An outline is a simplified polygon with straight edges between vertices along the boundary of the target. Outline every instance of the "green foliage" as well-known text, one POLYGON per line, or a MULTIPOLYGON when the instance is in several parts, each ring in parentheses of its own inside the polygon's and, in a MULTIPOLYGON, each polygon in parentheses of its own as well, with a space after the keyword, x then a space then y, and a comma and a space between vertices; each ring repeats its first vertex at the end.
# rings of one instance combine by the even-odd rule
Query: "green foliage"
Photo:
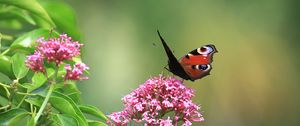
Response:
POLYGON ((25 117, 28 116, 29 113, 25 110, 21 109, 12 109, 10 110, 0 114, 0 124, 4 126, 14 126, 21 120, 25 117))
POLYGON ((56 32, 49 33, 49 29, 39 28, 23 34, 23 35, 19 37, 11 44, 9 52, 10 51, 19 51, 28 52, 32 53, 34 51, 34 47, 37 45, 35 41, 40 37, 44 37, 48 38, 50 35, 54 36, 58 36, 58 33, 56 32))
POLYGON ((76 20, 75 13, 71 7, 69 5, 65 4, 58 0, 39 0, 39 1, 47 11, 48 13, 52 18, 56 25, 58 30, 61 32, 65 32, 72 36, 76 39, 79 40, 80 38, 80 34, 76 26, 77 24, 76 20))
POLYGON ((60 126, 80 126, 77 120, 72 116, 65 114, 57 114, 53 116, 53 121, 54 119, 56 123, 60 126))
POLYGON ((35 73, 33 77, 32 78, 32 83, 26 83, 22 84, 23 87, 27 89, 28 92, 31 92, 36 89, 42 86, 47 81, 47 77, 43 74, 39 72, 40 73, 35 73))
POLYGON ((90 121, 88 122, 89 126, 106 126, 108 125, 102 122, 96 121, 90 121))
POLYGON ((52 26, 55 27, 55 25, 51 18, 43 7, 35 0, 26 0, 26 2, 25 2, 22 0, 0 0, 0 3, 4 3, 3 4, 15 6, 28 11, 30 13, 41 18, 46 21, 52 26))
POLYGON ((13 73, 11 65, 11 57, 9 56, 1 55, 0 53, 0 72, 10 77, 11 78, 13 78, 14 74, 13 76, 13 73))
MULTIPOLYGON (((24 121, 27 126, 45 125, 58 126, 104 126, 107 119, 105 115, 100 110, 93 106, 89 105, 81 105, 80 92, 77 87, 75 81, 65 81, 62 77, 66 72, 63 64, 56 66, 50 63, 45 62, 46 73, 36 72, 30 71, 25 65, 26 56, 33 53, 37 44, 36 40, 41 37, 47 39, 50 37, 55 37, 64 32, 71 36, 78 41, 81 37, 79 31, 76 26, 76 19, 75 14, 70 6, 59 0, 26 0, 26 3, 22 0, 0 0, 0 28, 6 29, 11 32, 4 33, 0 32, 0 119, 0 125, 6 125, 10 126, 19 125, 24 125, 24 121), (85 114, 96 116, 96 120, 91 120, 87 118, 85 114), (3 40, 7 43, 2 44, 3 40)), ((80 62, 82 58, 76 57, 70 63, 80 62)))
POLYGON ((51 105, 59 111, 65 114, 67 114, 73 116, 78 122, 80 126, 87 126, 88 124, 85 117, 73 100, 67 96, 58 92, 53 92, 52 96, 50 97, 50 101, 51 105))
POLYGON ((80 105, 78 106, 82 112, 92 115, 99 118, 103 120, 107 120, 107 118, 104 113, 103 113, 97 108, 93 106, 87 105, 80 105))
POLYGON ((26 56, 24 54, 20 53, 16 53, 12 58, 12 66, 13 72, 16 78, 19 79, 24 78, 22 77, 26 76, 27 73, 29 69, 27 68, 25 64, 26 56))

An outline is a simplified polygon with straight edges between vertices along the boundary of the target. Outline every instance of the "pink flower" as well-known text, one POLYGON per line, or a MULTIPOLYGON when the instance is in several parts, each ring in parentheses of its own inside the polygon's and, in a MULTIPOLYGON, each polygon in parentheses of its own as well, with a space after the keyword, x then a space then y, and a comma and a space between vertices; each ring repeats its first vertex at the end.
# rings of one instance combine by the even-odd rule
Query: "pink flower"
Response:
POLYGON ((44 38, 40 38, 37 40, 38 46, 36 47, 39 52, 46 58, 48 62, 54 62, 58 65, 59 64, 63 61, 66 60, 70 60, 74 57, 80 55, 80 47, 84 45, 82 44, 81 44, 76 41, 77 42, 72 41, 71 37, 69 37, 65 34, 61 34, 59 38, 51 38, 48 40, 44 40, 44 38))
POLYGON ((89 69, 90 68, 83 63, 77 63, 73 66, 73 70, 69 64, 68 63, 65 67, 66 71, 65 80, 85 80, 89 78, 84 76, 85 77, 80 76, 84 74, 83 73, 84 71, 89 69))
POLYGON ((127 119, 130 118, 130 114, 126 111, 125 110, 120 112, 115 112, 110 115, 107 116, 109 117, 113 120, 115 121, 113 123, 108 120, 107 122, 109 125, 124 126, 128 126, 126 125, 130 120, 127 119))
POLYGON ((191 100, 194 95, 194 90, 188 88, 179 80, 173 77, 168 77, 158 76, 160 77, 155 77, 148 80, 142 85, 126 96, 122 99, 125 107, 123 111, 119 112, 115 112, 109 115, 113 122, 109 124, 112 125, 117 126, 121 124, 126 125, 127 123, 132 121, 136 123, 144 123, 145 126, 150 125, 172 126, 174 125, 176 126, 181 120, 185 126, 192 125, 192 122, 199 122, 204 121, 204 119, 199 111, 200 107, 194 103, 191 100), (167 119, 163 116, 168 113, 174 113, 170 118, 170 115, 167 119))
POLYGON ((135 104, 134 106, 137 111, 141 111, 145 108, 142 106, 142 103, 137 103, 139 104, 135 104))
POLYGON ((163 104, 165 108, 169 108, 173 107, 173 104, 171 103, 166 99, 161 103, 163 104))
MULTIPOLYGON (((55 62, 57 67, 64 61, 66 60, 70 60, 74 57, 80 55, 80 47, 84 45, 77 42, 78 41, 74 42, 70 36, 69 38, 66 34, 62 34, 59 38, 49 38, 49 40, 46 40, 42 37, 36 40, 38 44, 36 47, 35 53, 33 55, 27 56, 27 60, 25 62, 27 66, 28 67, 32 70, 36 72, 42 72, 46 74, 45 71, 46 73, 44 66, 44 60, 47 62, 55 62)), ((73 66, 73 70, 69 64, 66 65, 65 68, 67 72, 65 76, 65 80, 84 80, 89 78, 87 77, 83 77, 81 76, 85 70, 90 69, 83 63, 78 63, 73 66)))
POLYGON ((193 124, 188 120, 187 120, 181 125, 184 126, 191 126, 193 124))
POLYGON ((35 52, 33 55, 27 56, 27 60, 25 62, 26 66, 30 68, 32 71, 37 72, 45 72, 44 63, 44 58, 40 52, 36 51, 35 52))
POLYGON ((171 121, 169 116, 166 120, 162 120, 164 119, 160 120, 160 126, 173 126, 172 121, 172 119, 171 121))

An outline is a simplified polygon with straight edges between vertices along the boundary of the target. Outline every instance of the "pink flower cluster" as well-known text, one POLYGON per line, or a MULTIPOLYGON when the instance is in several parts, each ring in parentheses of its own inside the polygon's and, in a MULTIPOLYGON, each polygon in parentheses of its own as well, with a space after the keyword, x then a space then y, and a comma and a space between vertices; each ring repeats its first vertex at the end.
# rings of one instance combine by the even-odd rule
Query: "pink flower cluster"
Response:
POLYGON ((80 47, 84 45, 77 42, 73 42, 71 37, 69 37, 65 34, 61 34, 59 38, 51 38, 48 40, 44 40, 44 38, 41 38, 36 41, 40 44, 36 47, 36 48, 46 58, 48 62, 56 62, 54 63, 59 64, 64 60, 70 60, 74 57, 80 55, 80 47))
POLYGON ((36 51, 35 51, 33 55, 27 56, 27 61, 26 59, 25 63, 27 66, 28 67, 32 70, 35 71, 39 71, 44 73, 45 72, 44 63, 44 58, 40 52, 36 51))
POLYGON ((160 77, 155 77, 148 80, 142 85, 126 96, 122 99, 125 107, 123 111, 113 113, 108 115, 112 120, 112 122, 107 122, 111 125, 116 126, 126 126, 127 124, 132 122, 137 123, 143 123, 147 126, 151 125, 170 126, 176 126, 180 124, 184 126, 191 126, 193 122, 199 122, 204 121, 204 119, 199 111, 200 107, 194 103, 193 103, 191 99, 194 95, 194 91, 191 89, 183 85, 182 81, 177 79, 173 77, 168 77, 158 76, 160 77))
MULTIPOLYGON (((50 38, 46 40, 42 37, 37 40, 38 45, 36 46, 36 50, 37 49, 33 55, 28 56, 26 61, 25 62, 27 67, 29 67, 32 71, 37 72, 41 72, 45 73, 44 61, 45 59, 48 63, 53 62, 58 66, 58 65, 62 64, 63 61, 70 60, 74 57, 80 55, 80 49, 83 45, 78 42, 74 42, 70 36, 69 38, 66 34, 62 34, 59 38, 50 38)), ((73 70, 72 69, 70 65, 65 66, 67 73, 65 76, 65 80, 83 80, 88 78, 86 77, 82 77, 80 76, 84 73, 82 72, 88 69, 88 67, 83 63, 78 63, 74 65, 73 70)))
POLYGON ((90 68, 83 63, 77 63, 73 66, 73 70, 69 64, 66 65, 65 68, 67 72, 65 76, 65 79, 68 80, 85 80, 89 78, 85 76, 86 77, 81 77, 81 75, 82 75, 84 71, 89 69, 90 68))

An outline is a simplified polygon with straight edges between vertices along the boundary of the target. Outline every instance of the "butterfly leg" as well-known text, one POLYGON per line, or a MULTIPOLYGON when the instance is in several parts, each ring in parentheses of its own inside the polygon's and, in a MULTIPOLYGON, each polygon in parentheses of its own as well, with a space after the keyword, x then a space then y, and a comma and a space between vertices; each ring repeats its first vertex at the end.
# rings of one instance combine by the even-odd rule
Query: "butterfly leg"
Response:
POLYGON ((172 72, 167 68, 167 64, 164 68, 170 72, 172 72))
POLYGON ((170 72, 170 70, 166 67, 164 67, 164 68, 170 72))

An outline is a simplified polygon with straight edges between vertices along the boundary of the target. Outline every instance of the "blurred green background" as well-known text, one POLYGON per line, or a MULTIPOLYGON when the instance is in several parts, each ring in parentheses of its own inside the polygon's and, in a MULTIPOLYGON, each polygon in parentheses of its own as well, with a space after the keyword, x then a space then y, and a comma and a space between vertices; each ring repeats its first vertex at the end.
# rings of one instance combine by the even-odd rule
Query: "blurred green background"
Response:
POLYGON ((142 1, 92 0, 81 1, 77 0, 66 0, 75 9, 78 19, 78 24, 84 36, 85 46, 84 60, 91 68, 90 79, 79 84, 83 97, 84 102, 98 106, 103 111, 108 114, 114 111, 120 111, 122 107, 121 98, 136 88, 151 76, 159 75, 163 70, 165 74, 172 75, 163 69, 167 62, 167 58, 156 33, 156 29, 159 29, 171 48, 175 51, 175 55, 179 58, 191 50, 208 43, 215 44, 219 52, 214 56, 213 69, 211 75, 194 82, 185 81, 186 85, 196 90, 195 102, 201 104, 203 113, 206 121, 195 125, 216 126, 300 126, 300 96, 299 59, 300 13, 299 2, 295 0, 254 0, 250 1, 236 0, 205 0, 177 1, 167 0, 163 1, 155 0, 142 1))

